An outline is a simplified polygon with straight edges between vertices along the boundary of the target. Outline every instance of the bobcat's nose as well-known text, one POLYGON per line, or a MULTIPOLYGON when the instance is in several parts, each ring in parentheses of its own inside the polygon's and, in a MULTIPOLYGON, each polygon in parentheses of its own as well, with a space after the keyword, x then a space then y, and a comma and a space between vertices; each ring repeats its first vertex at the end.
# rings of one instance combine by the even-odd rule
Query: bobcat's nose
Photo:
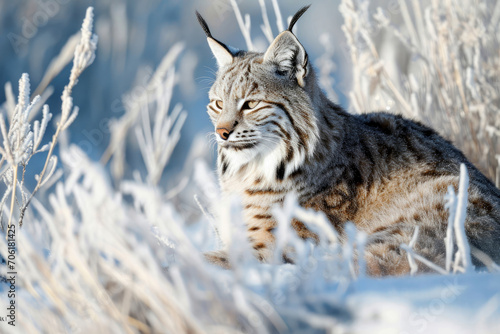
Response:
POLYGON ((219 122, 217 125, 216 132, 220 137, 220 138, 224 140, 228 140, 229 137, 239 122, 237 121, 233 121, 235 122, 219 122))
POLYGON ((232 132, 225 128, 217 128, 216 131, 219 136, 224 140, 227 140, 232 132))

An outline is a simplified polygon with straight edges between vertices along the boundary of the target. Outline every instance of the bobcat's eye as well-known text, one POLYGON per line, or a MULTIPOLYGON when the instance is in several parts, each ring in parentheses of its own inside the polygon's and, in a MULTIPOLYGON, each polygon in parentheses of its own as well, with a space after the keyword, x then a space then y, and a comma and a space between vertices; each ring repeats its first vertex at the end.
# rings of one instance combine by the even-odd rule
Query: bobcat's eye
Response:
POLYGON ((243 110, 248 109, 253 109, 261 102, 257 101, 247 101, 243 104, 242 108, 243 110))
POLYGON ((221 100, 216 100, 215 103, 216 107, 220 109, 224 108, 223 107, 223 101, 221 100))

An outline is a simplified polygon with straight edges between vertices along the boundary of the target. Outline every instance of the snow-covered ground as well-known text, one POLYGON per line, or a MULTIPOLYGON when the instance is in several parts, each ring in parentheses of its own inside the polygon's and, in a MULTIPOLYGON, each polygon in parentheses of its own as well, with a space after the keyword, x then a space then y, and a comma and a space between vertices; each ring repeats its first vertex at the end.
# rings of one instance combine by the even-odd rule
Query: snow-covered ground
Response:
POLYGON ((348 328, 357 333, 500 333, 500 274, 473 273, 460 275, 433 275, 410 278, 388 278, 377 280, 368 279, 356 281, 348 288, 345 299, 346 305, 355 313, 355 320, 348 328))

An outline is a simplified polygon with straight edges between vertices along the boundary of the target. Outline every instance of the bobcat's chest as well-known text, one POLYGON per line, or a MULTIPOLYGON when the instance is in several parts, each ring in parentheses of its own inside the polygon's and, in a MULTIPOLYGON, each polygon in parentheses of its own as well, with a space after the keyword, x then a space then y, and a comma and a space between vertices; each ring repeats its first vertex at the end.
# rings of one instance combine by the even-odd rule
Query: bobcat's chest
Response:
POLYGON ((271 205, 276 197, 283 198, 289 193, 294 191, 294 184, 286 180, 278 182, 267 179, 265 173, 253 173, 247 174, 242 173, 229 177, 220 177, 220 184, 222 192, 226 197, 235 196, 240 197, 245 202, 251 201, 253 199, 258 199, 259 202, 264 202, 269 201, 271 205))

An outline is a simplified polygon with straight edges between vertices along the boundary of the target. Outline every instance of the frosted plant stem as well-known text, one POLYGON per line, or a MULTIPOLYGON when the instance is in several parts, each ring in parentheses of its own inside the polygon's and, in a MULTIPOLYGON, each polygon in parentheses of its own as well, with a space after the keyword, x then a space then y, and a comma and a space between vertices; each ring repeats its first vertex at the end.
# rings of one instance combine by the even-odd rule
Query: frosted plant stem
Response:
POLYGON ((276 18, 276 22, 279 33, 285 30, 283 25, 283 21, 280 9, 277 0, 272 0, 274 10, 276 18))
POLYGON ((401 244, 401 248, 412 255, 415 259, 421 262, 430 268, 443 275, 447 274, 446 270, 438 266, 432 262, 428 260, 422 256, 414 252, 412 248, 405 244, 401 244))
MULTIPOLYGON (((408 259, 410 267, 410 274, 413 276, 418 270, 418 266, 414 258, 414 253, 412 252, 407 252, 408 259)), ((415 245, 418 238, 419 232, 419 226, 416 226, 415 229, 414 233, 408 247, 413 250, 414 245, 415 245)))
POLYGON ((496 31, 496 28, 500 19, 500 2, 497 2, 493 11, 489 26, 490 28, 491 29, 496 31))
MULTIPOLYGON (((9 218, 7 230, 8 231, 10 230, 12 222, 13 210, 14 212, 15 197, 17 184, 18 170, 18 166, 16 165, 14 166, 13 167, 13 184, 12 189, 11 202, 9 218)), ((6 240, 8 240, 8 236, 9 234, 7 231, 6 235, 6 240)))
POLYGON ((296 218, 301 221, 305 221, 315 225, 319 228, 330 244, 339 244, 339 237, 336 231, 332 226, 327 220, 325 216, 322 212, 316 212, 309 210, 307 210, 299 206, 296 207, 295 214, 296 218))
POLYGON ((445 238, 446 256, 446 263, 445 267, 447 272, 450 272, 451 268, 453 253, 454 244, 453 239, 453 226, 455 218, 456 210, 456 201, 457 199, 452 186, 449 186, 448 191, 447 198, 448 196, 448 201, 446 205, 448 209, 449 213, 448 223, 447 228, 447 233, 445 238))
MULTIPOLYGON (((3 164, 6 160, 5 158, 2 154, 2 158, 0 160, 0 172, 2 169, 3 164)), ((0 178, 3 175, 3 171, 1 172, 0 173, 0 178)), ((8 166, 9 165, 6 165, 6 169, 4 170, 7 170, 8 166)))
POLYGON ((471 246, 471 253, 480 261, 486 266, 489 272, 500 272, 500 266, 493 261, 490 256, 479 249, 474 247, 475 246, 471 246))
POLYGON ((222 248, 223 246, 222 238, 221 237, 214 218, 205 208, 201 203, 198 196, 194 194, 194 198, 196 203, 202 212, 209 222, 216 237, 217 243, 218 248, 222 248))
POLYGON ((70 63, 73 58, 75 49, 80 39, 80 33, 75 33, 66 43, 63 47, 60 52, 50 63, 40 83, 31 96, 43 95, 42 94, 53 79, 63 70, 66 65, 70 63))
MULTIPOLYGON (((237 3, 236 0, 231 0, 231 3, 241 31, 247 45, 248 51, 253 51, 254 49, 250 34, 250 27, 246 25, 245 24, 237 3)), ((249 20, 248 23, 250 22, 249 20)))
POLYGON ((424 44, 426 40, 425 35, 426 37, 424 25, 424 21, 422 15, 422 11, 420 5, 420 1, 418 0, 413 0, 412 3, 415 17, 416 25, 416 30, 418 31, 418 35, 420 39, 420 48, 424 47, 423 43, 424 44))
POLYGON ((6 189, 2 198, 0 202, 0 228, 2 231, 6 231, 5 230, 3 223, 3 215, 4 211, 3 209, 6 202, 11 191, 12 187, 12 185, 8 185, 7 189, 6 189))
POLYGON ((358 267, 359 272, 358 275, 358 279, 363 277, 366 276, 366 270, 365 251, 365 247, 367 238, 366 234, 362 231, 359 231, 356 236, 357 251, 358 267))
POLYGON ((457 241, 457 245, 459 250, 463 266, 466 272, 471 272, 473 268, 471 260, 470 249, 466 236, 465 231, 465 226, 466 212, 468 200, 468 189, 469 179, 467 169, 464 164, 461 164, 460 169, 460 177, 458 199, 457 208, 455 218, 454 227, 457 241))
POLYGON ((453 273, 455 273, 457 272, 459 267, 460 267, 461 255, 460 250, 457 250, 457 252, 455 254, 453 265, 453 273))
POLYGON ((261 8, 262 17, 264 22, 264 23, 261 27, 262 30, 267 39, 270 44, 273 42, 273 36, 272 29, 270 25, 266 7, 265 2, 264 0, 259 0, 259 4, 261 8))
POLYGON ((410 35, 411 39, 413 43, 418 48, 420 43, 419 44, 418 34, 417 34, 410 15, 409 12, 408 8, 406 4, 406 0, 398 0, 399 4, 404 21, 410 35))
POLYGON ((408 113, 412 112, 411 106, 407 103, 405 99, 401 94, 394 84, 390 78, 390 77, 384 69, 383 73, 385 81, 387 85, 393 93, 395 97, 401 105, 408 113))
POLYGON ((357 231, 353 223, 349 222, 345 226, 345 230, 347 237, 347 241, 344 246, 344 258, 345 264, 346 276, 349 275, 349 277, 354 278, 356 277, 355 272, 353 261, 354 259, 353 255, 354 249, 354 244, 356 236, 357 231))
MULTIPOLYGON (((77 108, 73 109, 73 113, 70 112, 73 106, 72 102, 71 93, 73 88, 76 84, 79 76, 93 61, 95 57, 95 50, 97 46, 97 36, 92 34, 93 16, 93 7, 88 7, 85 18, 82 25, 80 42, 76 47, 69 82, 65 87, 62 96, 62 108, 61 118, 57 126, 55 134, 53 135, 48 154, 42 171, 39 175, 35 188, 26 202, 20 209, 19 224, 21 228, 25 212, 31 201, 44 183, 44 177, 60 133, 66 129, 76 116, 77 108)), ((14 186, 13 192, 16 192, 14 186)))
MULTIPOLYGON (((130 129, 136 123, 140 113, 139 107, 134 106, 126 109, 126 113, 119 119, 117 121, 115 126, 111 128, 111 139, 109 144, 101 158, 101 163, 105 165, 113 156, 114 160, 114 165, 117 166, 122 163, 125 156, 123 142, 130 129)), ((163 58, 161 62, 149 80, 146 87, 146 92, 151 92, 161 85, 172 68, 174 63, 184 48, 183 43, 176 43, 163 58)), ((117 171, 116 167, 112 167, 114 170, 113 174, 117 178, 123 171, 117 171)))
MULTIPOLYGON (((22 226, 23 222, 24 215, 27 208, 31 202, 36 193, 38 192, 41 187, 43 183, 44 176, 47 170, 48 165, 49 165, 54 148, 57 142, 57 139, 62 128, 63 122, 59 122, 56 131, 57 132, 53 135, 52 140, 42 172, 40 174, 35 188, 26 202, 22 207, 20 211, 19 224, 20 228, 22 226)), ((17 175, 17 167, 16 169, 16 177, 17 175)), ((13 189, 13 193, 16 191, 13 189)), ((9 226, 10 224, 10 218, 9 220, 9 226)))

